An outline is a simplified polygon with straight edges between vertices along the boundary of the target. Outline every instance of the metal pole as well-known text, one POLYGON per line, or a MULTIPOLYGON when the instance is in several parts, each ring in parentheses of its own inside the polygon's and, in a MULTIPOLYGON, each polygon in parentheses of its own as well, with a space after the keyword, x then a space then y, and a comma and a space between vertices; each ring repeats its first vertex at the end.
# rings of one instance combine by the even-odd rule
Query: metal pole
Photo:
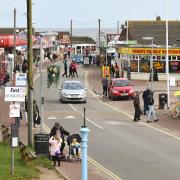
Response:
POLYGON ((14 147, 11 147, 11 175, 14 175, 14 147))
POLYGON ((27 30, 28 48, 27 47, 28 55, 28 145, 32 147, 33 145, 33 82, 32 63, 32 0, 27 0, 27 30))
POLYGON ((151 47, 152 45, 151 49, 152 53, 151 51, 151 91, 153 91, 153 71, 154 73, 153 66, 153 40, 152 38, 152 42, 151 47))
POLYGON ((106 46, 106 52, 105 56, 106 64, 106 69, 107 67, 107 45, 108 41, 107 38, 107 34, 105 34, 106 46))
POLYGON ((169 59, 168 44, 168 4, 167 0, 166 1, 166 69, 167 83, 167 108, 171 107, 170 106, 170 101, 169 86, 169 59))
POLYGON ((43 89, 44 88, 43 85, 43 75, 42 71, 43 67, 43 63, 42 60, 43 62, 42 54, 43 56, 42 49, 42 38, 40 38, 40 81, 41 95, 41 134, 43 131, 43 116, 44 104, 43 89))
POLYGON ((71 35, 70 33, 71 38, 70 36, 71 47, 72 49, 72 19, 70 25, 70 29, 71 35))
POLYGON ((81 176, 81 180, 88 180, 88 175, 87 166, 88 168, 87 161, 87 152, 88 144, 87 146, 88 138, 89 129, 85 127, 83 127, 80 129, 82 140, 81 146, 82 148, 82 169, 81 174, 82 172, 81 176))

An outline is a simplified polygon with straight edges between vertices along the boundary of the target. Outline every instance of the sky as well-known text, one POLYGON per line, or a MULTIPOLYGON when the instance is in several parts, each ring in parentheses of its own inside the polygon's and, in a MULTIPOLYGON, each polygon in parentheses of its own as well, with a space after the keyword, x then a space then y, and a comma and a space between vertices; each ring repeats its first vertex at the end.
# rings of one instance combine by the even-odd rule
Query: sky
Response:
MULTIPOLYGON (((179 9, 180 5, 180 0, 119 0, 55 0, 32 0, 33 27, 38 28, 70 28, 70 20, 72 19, 73 28, 94 28, 98 27, 98 19, 101 19, 101 27, 112 28, 117 28, 117 22, 123 25, 126 20, 155 20, 156 16, 160 16, 163 21, 166 17, 166 1, 167 1, 168 5, 168 20, 180 20, 180 13, 179 9)), ((17 27, 26 27, 26 0, 0 0, 0 27, 13 27, 13 9, 16 8, 17 14, 17 27)))

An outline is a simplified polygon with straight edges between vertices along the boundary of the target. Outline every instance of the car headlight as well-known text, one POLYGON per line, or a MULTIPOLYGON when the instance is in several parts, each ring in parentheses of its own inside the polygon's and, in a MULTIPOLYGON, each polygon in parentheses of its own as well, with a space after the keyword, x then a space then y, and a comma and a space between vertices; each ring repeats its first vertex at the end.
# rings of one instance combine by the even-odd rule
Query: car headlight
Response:
POLYGON ((129 93, 132 93, 130 94, 134 93, 134 90, 130 90, 129 93))
POLYGON ((116 90, 112 90, 113 93, 118 93, 118 91, 116 90))

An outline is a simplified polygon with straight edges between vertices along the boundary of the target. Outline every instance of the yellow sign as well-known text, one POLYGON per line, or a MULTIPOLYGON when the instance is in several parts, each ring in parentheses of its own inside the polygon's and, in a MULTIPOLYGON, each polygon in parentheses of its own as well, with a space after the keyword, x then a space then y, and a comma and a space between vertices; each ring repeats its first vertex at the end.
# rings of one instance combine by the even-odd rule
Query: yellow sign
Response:
POLYGON ((103 78, 108 76, 109 79, 110 77, 110 71, 109 66, 102 66, 102 76, 103 78))
MULTIPOLYGON (((153 55, 151 54, 156 55, 166 55, 166 49, 164 48, 119 48, 118 51, 120 54, 132 54, 133 56, 133 54, 137 55, 135 54, 140 55, 153 55)), ((170 49, 170 47, 168 51, 169 55, 179 55, 180 57, 180 47, 178 50, 177 48, 175 49, 176 48, 170 49)))
POLYGON ((180 96, 180 91, 175 91, 174 94, 175 97, 180 96))

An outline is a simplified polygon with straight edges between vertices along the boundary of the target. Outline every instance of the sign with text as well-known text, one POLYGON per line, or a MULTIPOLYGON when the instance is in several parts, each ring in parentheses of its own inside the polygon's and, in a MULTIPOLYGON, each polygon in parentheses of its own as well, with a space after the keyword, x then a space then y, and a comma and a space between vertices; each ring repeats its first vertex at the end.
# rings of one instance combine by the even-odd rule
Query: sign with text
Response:
POLYGON ((25 102, 25 95, 26 87, 5 87, 5 94, 4 98, 5 96, 5 101, 16 101, 25 102))
POLYGON ((20 117, 20 104, 16 103, 12 104, 10 104, 9 118, 10 117, 20 117))
POLYGON ((27 78, 26 73, 16 73, 16 86, 26 86, 27 78))

